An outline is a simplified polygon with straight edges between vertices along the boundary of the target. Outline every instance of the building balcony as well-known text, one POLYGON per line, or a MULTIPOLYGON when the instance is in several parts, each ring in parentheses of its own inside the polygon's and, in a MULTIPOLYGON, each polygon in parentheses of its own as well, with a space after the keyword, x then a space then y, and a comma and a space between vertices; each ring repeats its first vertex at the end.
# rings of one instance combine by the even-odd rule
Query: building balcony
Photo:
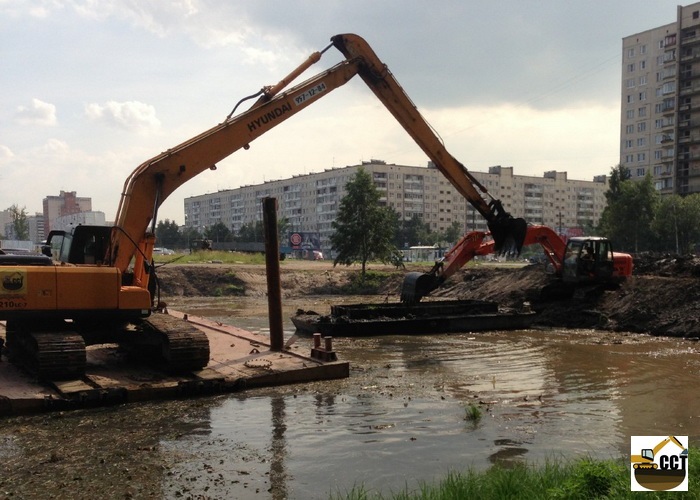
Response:
POLYGON ((700 92, 700 84, 696 82, 692 86, 688 87, 682 88, 679 93, 680 96, 686 96, 695 94, 699 92, 700 92))

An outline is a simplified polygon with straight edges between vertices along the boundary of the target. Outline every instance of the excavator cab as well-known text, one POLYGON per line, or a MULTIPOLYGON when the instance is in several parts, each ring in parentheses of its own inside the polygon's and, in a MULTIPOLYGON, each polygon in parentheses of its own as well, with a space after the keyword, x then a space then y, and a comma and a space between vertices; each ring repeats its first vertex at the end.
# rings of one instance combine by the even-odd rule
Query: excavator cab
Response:
POLYGON ((562 273, 562 280, 567 283, 585 283, 606 282, 612 278, 614 270, 614 264, 612 247, 610 241, 601 237, 575 237, 569 239, 565 250, 562 273))

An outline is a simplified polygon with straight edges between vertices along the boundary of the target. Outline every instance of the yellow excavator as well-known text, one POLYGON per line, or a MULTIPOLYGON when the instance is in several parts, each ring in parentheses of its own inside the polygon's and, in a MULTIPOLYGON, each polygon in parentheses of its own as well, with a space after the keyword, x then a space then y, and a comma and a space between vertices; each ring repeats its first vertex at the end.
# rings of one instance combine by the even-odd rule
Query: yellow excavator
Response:
POLYGON ((331 38, 331 43, 322 52, 316 52, 277 84, 239 101, 223 122, 138 166, 125 181, 114 226, 79 226, 70 231, 51 231, 44 256, 0 256, 0 320, 6 320, 8 354, 12 360, 27 367, 41 379, 77 378, 84 373, 86 360, 85 345, 117 343, 140 355, 146 363, 176 372, 196 370, 206 366, 209 360, 209 346, 206 336, 183 321, 158 313, 157 282, 152 257, 158 208, 177 188, 240 149, 249 149, 251 142, 358 75, 446 177, 486 220, 497 250, 511 245, 519 249, 527 231, 524 219, 514 219, 449 152, 385 65, 361 37, 351 34, 340 34, 331 38), (335 47, 346 57, 343 61, 293 87, 288 86, 331 47, 335 47), (236 115, 237 106, 250 99, 256 99, 250 108, 236 115))
POLYGON ((654 463, 654 458, 658 452, 670 442, 672 442, 682 449, 681 455, 688 456, 688 451, 675 436, 669 436, 656 445, 653 449, 642 449, 640 455, 631 455, 631 461, 634 469, 658 469, 658 464, 654 463))

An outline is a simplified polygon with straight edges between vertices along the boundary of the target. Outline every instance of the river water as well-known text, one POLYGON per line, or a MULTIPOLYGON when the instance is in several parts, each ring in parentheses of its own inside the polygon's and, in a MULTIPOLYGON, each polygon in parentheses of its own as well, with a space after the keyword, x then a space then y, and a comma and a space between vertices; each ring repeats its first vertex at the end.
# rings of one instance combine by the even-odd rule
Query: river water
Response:
MULTIPOLYGON (((158 431, 153 445, 168 464, 156 479, 161 495, 170 498, 322 498, 345 493, 362 484, 366 490, 387 494, 439 479, 451 470, 484 469, 494 464, 507 465, 517 460, 540 464, 551 458, 573 458, 587 455, 602 458, 628 456, 632 435, 684 435, 700 436, 700 399, 695 392, 700 385, 700 358, 697 343, 635 334, 618 334, 587 331, 532 330, 421 336, 390 336, 334 340, 338 356, 351 364, 351 378, 263 389, 184 402, 149 403, 150 412, 135 405, 104 411, 82 412, 98 430, 114 425, 114 412, 119 412, 131 425, 140 426, 153 417, 153 407, 167 415, 167 427, 178 432, 158 431), (477 421, 466 419, 469 404, 479 407, 482 416, 477 421)), ((246 300, 215 299, 198 302, 183 300, 171 307, 212 318, 267 335, 267 319, 246 300)), ((328 298, 305 298, 303 306, 325 314, 328 298)), ((20 441, 6 437, 4 454, 22 454, 20 441)), ((302 354, 311 346, 310 338, 302 337, 294 343, 302 354)), ((299 304, 285 304, 285 315, 290 316, 299 304)), ((292 323, 285 320, 286 337, 294 335, 292 323)))

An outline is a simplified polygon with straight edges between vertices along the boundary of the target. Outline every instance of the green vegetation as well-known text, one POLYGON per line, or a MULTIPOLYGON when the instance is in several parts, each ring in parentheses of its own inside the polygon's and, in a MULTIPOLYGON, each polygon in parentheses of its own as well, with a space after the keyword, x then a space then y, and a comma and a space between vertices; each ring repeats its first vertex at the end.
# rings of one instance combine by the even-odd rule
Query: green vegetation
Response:
POLYGON ((337 254, 334 260, 334 265, 340 264, 348 266, 356 262, 361 262, 361 278, 363 282, 366 278, 366 265, 371 260, 379 260, 383 262, 390 262, 396 251, 393 241, 395 230, 395 219, 393 213, 388 209, 380 204, 381 195, 368 172, 361 167, 345 186, 346 193, 340 202, 336 217, 332 224, 334 231, 330 238, 333 251, 337 254))
POLYGON ((480 408, 472 403, 471 403, 465 407, 465 420, 476 423, 479 422, 482 417, 482 412, 480 408))
POLYGON ((650 174, 640 181, 632 181, 629 169, 622 165, 611 168, 609 189, 605 194, 607 203, 595 232, 611 239, 616 250, 630 252, 653 251, 674 251, 678 253, 693 253, 700 238, 700 194, 678 195, 660 195, 650 174))
POLYGON ((228 264, 265 264, 265 254, 257 253, 230 252, 222 251, 199 251, 191 253, 187 252, 170 255, 154 255, 153 258, 156 264, 165 264, 169 263, 186 264, 211 263, 214 262, 228 264))
MULTIPOLYGON (((361 500, 378 499, 406 500, 410 499, 439 500, 447 499, 454 500, 469 499, 492 500, 512 499, 541 500, 628 499, 638 498, 651 499, 675 498, 682 499, 697 498, 700 490, 700 460, 689 460, 689 479, 688 492, 632 492, 630 485, 630 465, 626 459, 608 460, 597 460, 588 457, 575 460, 547 460, 544 464, 537 466, 520 463, 507 467, 496 465, 483 472, 477 472, 470 469, 465 472, 450 472, 437 484, 422 484, 414 490, 405 490, 385 495, 374 493, 360 486, 342 495, 330 495, 334 499, 361 500)), ((689 455, 693 456, 700 452, 699 448, 691 446, 689 455)))
POLYGON ((363 279, 361 272, 351 274, 350 283, 342 288, 342 293, 357 295, 370 295, 378 293, 380 287, 391 275, 391 273, 375 271, 366 271, 363 279))

